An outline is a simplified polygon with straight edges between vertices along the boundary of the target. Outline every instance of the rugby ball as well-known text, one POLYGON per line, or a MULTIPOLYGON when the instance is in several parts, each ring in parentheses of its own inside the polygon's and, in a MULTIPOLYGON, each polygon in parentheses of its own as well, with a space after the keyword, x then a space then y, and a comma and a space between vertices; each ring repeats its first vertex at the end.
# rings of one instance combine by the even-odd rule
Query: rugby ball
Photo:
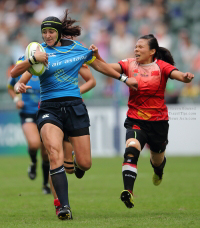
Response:
MULTIPOLYGON (((25 59, 29 59, 31 55, 32 57, 35 53, 37 47, 38 45, 41 52, 45 52, 44 48, 37 42, 32 42, 26 47, 25 54, 25 59)), ((45 72, 46 68, 46 66, 42 63, 37 63, 33 64, 29 69, 29 72, 33 75, 40 76, 45 72)))

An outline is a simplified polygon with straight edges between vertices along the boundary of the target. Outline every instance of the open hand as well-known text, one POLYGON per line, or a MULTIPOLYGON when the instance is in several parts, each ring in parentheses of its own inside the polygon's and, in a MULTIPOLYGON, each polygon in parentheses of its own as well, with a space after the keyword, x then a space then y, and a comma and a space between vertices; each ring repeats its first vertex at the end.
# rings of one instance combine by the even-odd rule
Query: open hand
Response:
POLYGON ((26 91, 27 89, 31 89, 32 87, 31 86, 27 86, 23 83, 19 83, 19 85, 15 90, 16 93, 26 93, 26 91))

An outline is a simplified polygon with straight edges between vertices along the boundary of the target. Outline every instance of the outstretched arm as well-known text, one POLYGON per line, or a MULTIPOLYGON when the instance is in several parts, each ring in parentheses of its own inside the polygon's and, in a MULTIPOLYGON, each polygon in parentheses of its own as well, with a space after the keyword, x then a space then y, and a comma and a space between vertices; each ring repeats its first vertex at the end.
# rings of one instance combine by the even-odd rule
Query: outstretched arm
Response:
POLYGON ((85 81, 85 83, 84 84, 80 86, 80 90, 81 94, 83 94, 87 92, 96 86, 96 79, 95 79, 87 65, 84 64, 81 68, 79 72, 79 73, 85 81))
POLYGON ((110 66, 108 64, 97 59, 96 59, 89 65, 91 66, 96 70, 108 76, 119 80, 123 82, 128 86, 135 91, 136 91, 138 87, 138 83, 136 79, 134 78, 129 78, 120 74, 120 73, 116 71, 110 66))
POLYGON ((194 74, 193 74, 189 72, 184 73, 180 71, 174 70, 173 72, 172 70, 170 77, 173 79, 177 79, 175 80, 181 81, 185 83, 187 83, 191 82, 194 77, 194 74))

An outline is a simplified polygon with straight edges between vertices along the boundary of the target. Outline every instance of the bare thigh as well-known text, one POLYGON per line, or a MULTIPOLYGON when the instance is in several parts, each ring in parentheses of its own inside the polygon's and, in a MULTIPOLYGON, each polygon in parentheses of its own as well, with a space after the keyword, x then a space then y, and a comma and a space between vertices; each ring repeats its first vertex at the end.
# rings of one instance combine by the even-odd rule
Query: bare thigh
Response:
POLYGON ((24 123, 22 126, 23 131, 27 141, 28 145, 30 149, 34 149, 36 150, 40 148, 41 144, 41 142, 37 126, 35 123, 24 123))
POLYGON ((70 136, 70 140, 72 144, 75 153, 76 159, 76 161, 78 165, 81 169, 86 171, 86 170, 90 169, 91 165, 92 165, 91 156, 90 138, 90 135, 83 135, 85 136, 71 137, 70 136))
POLYGON ((51 169, 55 169, 63 165, 64 160, 63 147, 63 139, 64 135, 62 130, 58 127, 50 123, 47 123, 43 125, 40 132, 42 139, 44 145, 47 151, 49 156, 50 164, 51 169))

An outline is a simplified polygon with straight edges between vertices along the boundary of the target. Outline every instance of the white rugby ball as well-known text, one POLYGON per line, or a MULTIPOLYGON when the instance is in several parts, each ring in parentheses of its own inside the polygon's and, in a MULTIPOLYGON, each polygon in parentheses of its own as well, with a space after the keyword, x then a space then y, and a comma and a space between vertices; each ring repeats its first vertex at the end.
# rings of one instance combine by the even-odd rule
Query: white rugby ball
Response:
MULTIPOLYGON (((32 57, 35 53, 37 47, 38 45, 41 52, 45 52, 44 48, 37 42, 32 42, 26 47, 25 54, 25 59, 29 59, 31 55, 32 57)), ((33 64, 29 69, 29 72, 33 75, 40 76, 45 72, 46 68, 46 66, 42 63, 37 63, 33 64)))

